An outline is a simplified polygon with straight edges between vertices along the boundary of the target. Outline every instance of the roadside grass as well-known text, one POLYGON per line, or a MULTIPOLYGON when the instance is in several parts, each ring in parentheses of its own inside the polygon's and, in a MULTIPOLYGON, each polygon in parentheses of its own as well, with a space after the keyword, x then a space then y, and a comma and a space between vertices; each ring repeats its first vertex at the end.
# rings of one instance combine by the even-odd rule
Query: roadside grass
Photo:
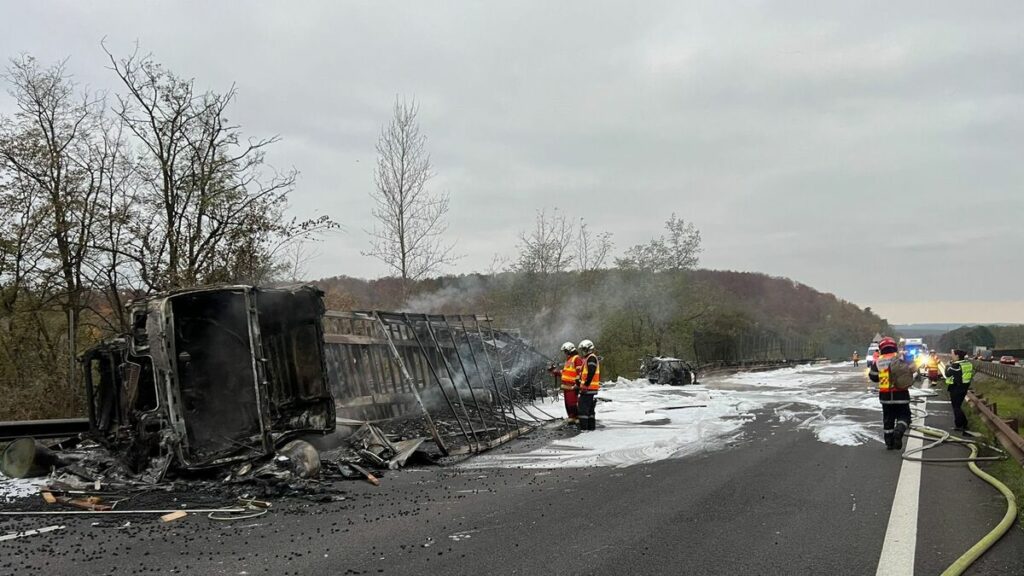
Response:
MULTIPOLYGON (((999 415, 1005 418, 1015 417, 1020 422, 1024 422, 1024 391, 1015 385, 1000 379, 983 374, 977 374, 971 386, 975 393, 981 393, 988 404, 995 404, 999 415)), ((1016 496, 1018 508, 1018 526, 1024 529, 1024 515, 1020 514, 1020 509, 1024 504, 1024 468, 1015 459, 1009 458, 1007 460, 980 465, 984 470, 1004 483, 1016 496)), ((965 411, 968 416, 970 430, 984 434, 988 442, 998 446, 993 434, 983 422, 978 414, 965 401, 965 411)))

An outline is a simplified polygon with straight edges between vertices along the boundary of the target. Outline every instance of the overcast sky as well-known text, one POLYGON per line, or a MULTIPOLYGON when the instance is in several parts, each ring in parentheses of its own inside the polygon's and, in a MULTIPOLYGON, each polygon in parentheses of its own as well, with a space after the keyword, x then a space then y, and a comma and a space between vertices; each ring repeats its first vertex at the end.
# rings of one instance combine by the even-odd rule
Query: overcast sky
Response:
MULTIPOLYGON (((546 207, 585 217, 594 229, 612 231, 618 250, 652 238, 672 211, 695 223, 705 239, 702 267, 754 271, 786 276, 868 307, 896 322, 1024 322, 1024 225, 1024 121, 1024 3, 1014 2, 535 2, 175 2, 6 2, 0 5, 0 55, 6 59, 25 51, 46 62, 67 57, 77 80, 96 88, 114 87, 99 40, 119 55, 140 48, 205 89, 226 90, 234 81, 240 94, 230 117, 254 136, 277 134, 284 140, 267 155, 270 164, 302 172, 291 204, 299 217, 327 213, 347 229, 323 243, 310 275, 380 276, 384 267, 359 252, 367 249, 375 140, 397 94, 416 98, 436 173, 431 186, 451 193, 450 234, 464 258, 453 272, 485 271, 496 254, 513 256, 518 231, 530 226, 536 209, 546 207)), ((10 112, 10 98, 2 98, 0 112, 10 112)))

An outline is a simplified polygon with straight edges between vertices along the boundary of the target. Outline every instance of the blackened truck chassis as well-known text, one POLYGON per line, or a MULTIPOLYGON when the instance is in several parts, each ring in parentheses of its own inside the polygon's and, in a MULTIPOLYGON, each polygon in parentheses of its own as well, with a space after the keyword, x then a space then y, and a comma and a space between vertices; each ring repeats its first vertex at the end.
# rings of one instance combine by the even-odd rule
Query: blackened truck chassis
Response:
POLYGON ((92 435, 125 456, 126 464, 136 472, 173 460, 184 469, 201 469, 269 455, 284 438, 308 432, 325 433, 335 430, 335 406, 325 369, 322 319, 324 314, 321 291, 308 285, 280 290, 247 286, 226 286, 189 289, 159 295, 130 303, 131 333, 102 343, 82 355, 92 435))

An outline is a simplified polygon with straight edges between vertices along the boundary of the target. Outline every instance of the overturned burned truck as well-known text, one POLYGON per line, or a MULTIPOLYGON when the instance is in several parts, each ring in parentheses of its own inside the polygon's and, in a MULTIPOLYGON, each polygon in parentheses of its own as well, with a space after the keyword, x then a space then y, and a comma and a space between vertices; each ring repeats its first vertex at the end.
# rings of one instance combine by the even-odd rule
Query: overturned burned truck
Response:
POLYGON ((286 290, 232 286, 186 289, 130 303, 131 333, 102 343, 82 354, 92 436, 110 448, 133 473, 149 469, 161 477, 173 460, 184 469, 202 469, 273 454, 276 446, 289 437, 307 432, 324 433, 335 430, 335 406, 325 371, 322 318, 324 312, 320 290, 306 286, 286 290))
MULTIPOLYGON (((158 295, 130 303, 131 332, 89 349, 82 355, 92 437, 109 449, 130 473, 152 481, 160 480, 170 467, 194 471, 268 457, 292 437, 327 434, 338 428, 342 436, 370 423, 378 426, 394 439, 422 440, 434 444, 440 456, 479 452, 511 439, 551 416, 534 402, 554 385, 545 368, 550 362, 515 335, 494 329, 486 316, 444 316, 379 312, 325 312, 320 291, 314 287, 274 288, 223 286, 189 289, 158 295)), ((396 454, 378 454, 382 461, 396 454)), ((325 441, 321 448, 337 448, 325 441)))

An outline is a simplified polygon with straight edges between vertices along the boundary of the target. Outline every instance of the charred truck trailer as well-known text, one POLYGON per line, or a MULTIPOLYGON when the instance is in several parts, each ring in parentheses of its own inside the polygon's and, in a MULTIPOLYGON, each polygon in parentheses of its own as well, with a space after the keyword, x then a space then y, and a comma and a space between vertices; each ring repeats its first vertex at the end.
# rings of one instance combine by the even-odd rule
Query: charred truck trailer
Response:
POLYGON ((282 289, 222 285, 182 290, 129 303, 131 333, 96 345, 82 355, 92 437, 101 443, 133 474, 156 481, 171 467, 194 471, 268 457, 293 436, 334 432, 339 416, 347 429, 371 422, 389 428, 395 436, 430 439, 441 455, 480 452, 509 440, 552 417, 534 404, 555 386, 545 369, 549 361, 515 334, 493 329, 489 317, 362 312, 326 312, 319 289, 310 286, 282 289))
POLYGON ((284 289, 232 286, 187 289, 129 303, 131 330, 126 336, 106 341, 82 354, 92 434, 120 454, 133 472, 168 467, 173 460, 184 469, 197 470, 270 455, 283 440, 304 433, 328 433, 336 428, 335 408, 324 360, 322 292, 311 286, 284 289))

